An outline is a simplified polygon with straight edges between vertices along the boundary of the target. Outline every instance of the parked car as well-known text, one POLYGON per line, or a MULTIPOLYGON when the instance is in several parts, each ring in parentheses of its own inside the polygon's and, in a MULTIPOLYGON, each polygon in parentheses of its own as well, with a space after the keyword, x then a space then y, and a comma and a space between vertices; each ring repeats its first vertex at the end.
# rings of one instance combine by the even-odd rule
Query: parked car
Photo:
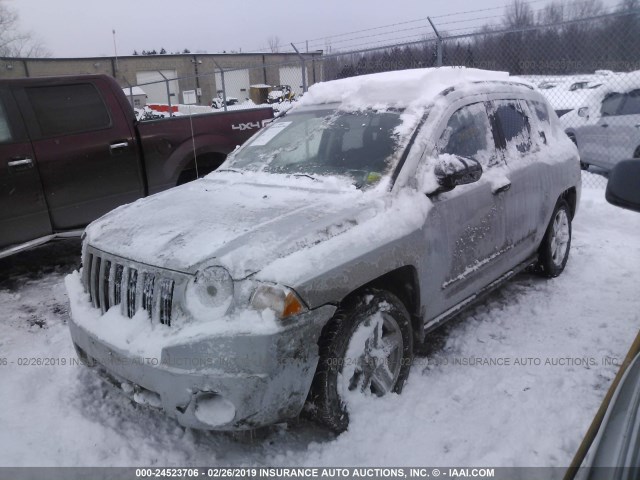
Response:
POLYGON ((60 236, 80 234, 82 228, 95 219, 118 206, 196 178, 196 172, 202 176, 219 166, 229 152, 248 138, 274 115, 269 108, 165 119, 137 122, 133 109, 123 91, 113 78, 101 75, 48 78, 29 78, 0 81, 0 258, 60 236))
POLYGON ((640 75, 636 73, 614 76, 586 98, 581 106, 561 119, 567 134, 578 147, 583 168, 587 169, 591 164, 608 171, 619 161, 626 158, 640 158, 640 75))
MULTIPOLYGON (((639 434, 640 404, 640 332, 632 345, 587 432, 569 468, 564 476, 564 480, 601 478, 610 480, 638 478, 640 474, 640 438, 639 434)), ((605 197, 609 203, 640 213, 640 162, 636 159, 627 159, 616 164, 610 173, 605 197)))
POLYGON ((293 101, 295 98, 295 94, 292 89, 290 85, 277 85, 273 90, 268 93, 267 100, 268 104, 281 103, 287 101, 293 101))
POLYGON ((120 208, 88 226, 83 246, 83 269, 66 278, 72 313, 69 325, 77 355, 134 400, 161 408, 184 426, 203 429, 233 430, 254 428, 298 416, 305 404, 311 417, 337 431, 347 429, 351 400, 401 391, 409 373, 414 347, 430 332, 529 266, 550 278, 565 270, 571 243, 571 224, 579 202, 581 187, 577 149, 564 134, 553 111, 537 90, 512 80, 505 73, 459 68, 438 68, 367 75, 314 85, 297 105, 234 152, 218 170, 202 179, 120 208), (135 358, 152 359, 141 365, 135 358))
POLYGON ((543 94, 559 117, 562 117, 572 111, 584 105, 586 98, 595 90, 600 88, 606 79, 603 74, 581 78, 572 76, 564 77, 549 77, 543 81, 538 83, 538 88, 543 90, 543 94))

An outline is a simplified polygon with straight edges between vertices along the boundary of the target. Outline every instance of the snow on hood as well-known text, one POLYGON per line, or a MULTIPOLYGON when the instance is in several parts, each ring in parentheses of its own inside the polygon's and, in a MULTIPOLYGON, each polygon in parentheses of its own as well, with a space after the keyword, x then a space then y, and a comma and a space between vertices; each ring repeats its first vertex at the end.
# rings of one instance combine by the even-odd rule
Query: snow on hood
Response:
POLYGON ((438 94, 447 88, 468 82, 497 80, 504 81, 509 79, 509 73, 459 67, 443 67, 439 68, 414 69, 371 74, 315 84, 309 90, 299 102, 300 105, 311 105, 331 103, 339 103, 342 110, 361 110, 369 108, 379 109, 392 108, 406 108, 416 106, 425 106, 432 102, 438 94))
POLYGON ((379 195, 379 192, 362 192, 354 188, 337 190, 308 188, 315 183, 308 179, 294 179, 287 185, 268 184, 254 185, 243 178, 228 180, 240 174, 217 174, 158 194, 119 208, 92 223, 87 229, 87 242, 98 249, 138 262, 179 271, 194 273, 204 262, 224 265, 235 279, 244 278, 277 259, 340 234, 374 214, 369 197, 379 195))

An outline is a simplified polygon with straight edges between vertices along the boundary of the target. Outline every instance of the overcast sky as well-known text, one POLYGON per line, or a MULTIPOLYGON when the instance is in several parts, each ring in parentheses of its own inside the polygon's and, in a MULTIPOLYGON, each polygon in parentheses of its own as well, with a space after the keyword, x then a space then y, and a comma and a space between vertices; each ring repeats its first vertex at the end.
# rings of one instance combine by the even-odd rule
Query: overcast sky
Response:
MULTIPOLYGON (((117 55, 130 55, 134 51, 166 49, 169 53, 187 48, 193 52, 251 51, 268 48, 268 37, 277 35, 282 43, 310 41, 310 50, 326 48, 326 37, 397 23, 402 23, 393 27, 330 38, 332 48, 345 50, 385 44, 391 39, 398 42, 416 40, 431 32, 426 21, 406 23, 420 19, 483 9, 492 9, 461 15, 440 17, 433 19, 442 29, 462 33, 461 29, 498 19, 503 13, 502 7, 510 0, 456 0, 438 1, 416 0, 256 0, 106 0, 4 0, 18 12, 22 28, 35 34, 55 57, 102 56, 115 54, 112 29, 116 29, 117 55)), ((536 10, 544 6, 547 0, 531 1, 531 7, 536 10)), ((603 0, 606 6, 614 5, 616 0, 603 0)))

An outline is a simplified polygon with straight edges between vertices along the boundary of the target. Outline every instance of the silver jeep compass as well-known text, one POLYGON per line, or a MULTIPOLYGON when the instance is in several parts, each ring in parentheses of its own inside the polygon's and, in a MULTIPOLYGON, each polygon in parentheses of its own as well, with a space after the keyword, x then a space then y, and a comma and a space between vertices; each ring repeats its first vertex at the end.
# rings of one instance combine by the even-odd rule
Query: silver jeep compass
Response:
POLYGON ((438 68, 376 74, 317 84, 294 107, 233 152, 219 170, 204 178, 114 210, 89 226, 83 244, 83 268, 65 279, 72 307, 71 335, 79 357, 138 403, 160 408, 183 425, 201 429, 234 430, 255 428, 297 416, 304 409, 316 420, 339 432, 348 428, 349 411, 364 399, 401 391, 409 375, 414 349, 430 332, 529 266, 548 277, 559 276, 568 261, 572 222, 580 198, 580 166, 576 148, 561 129, 555 114, 534 87, 511 80, 506 73, 459 68, 438 68))

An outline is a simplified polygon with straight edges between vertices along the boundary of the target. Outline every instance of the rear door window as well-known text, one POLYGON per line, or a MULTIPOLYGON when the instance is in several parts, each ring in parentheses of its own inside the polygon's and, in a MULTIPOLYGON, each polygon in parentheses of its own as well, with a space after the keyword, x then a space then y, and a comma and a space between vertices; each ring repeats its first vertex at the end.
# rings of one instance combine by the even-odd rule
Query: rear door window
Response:
POLYGON ((84 84, 61 85, 41 87, 31 87, 24 89, 32 107, 42 135, 46 137, 91 131, 110 127, 111 121, 107 108, 95 86, 89 82, 84 84))
POLYGON ((521 107, 517 100, 493 101, 493 115, 502 133, 502 137, 505 143, 502 146, 508 150, 514 148, 521 153, 525 153, 531 150, 531 128, 529 119, 526 113, 521 107))

